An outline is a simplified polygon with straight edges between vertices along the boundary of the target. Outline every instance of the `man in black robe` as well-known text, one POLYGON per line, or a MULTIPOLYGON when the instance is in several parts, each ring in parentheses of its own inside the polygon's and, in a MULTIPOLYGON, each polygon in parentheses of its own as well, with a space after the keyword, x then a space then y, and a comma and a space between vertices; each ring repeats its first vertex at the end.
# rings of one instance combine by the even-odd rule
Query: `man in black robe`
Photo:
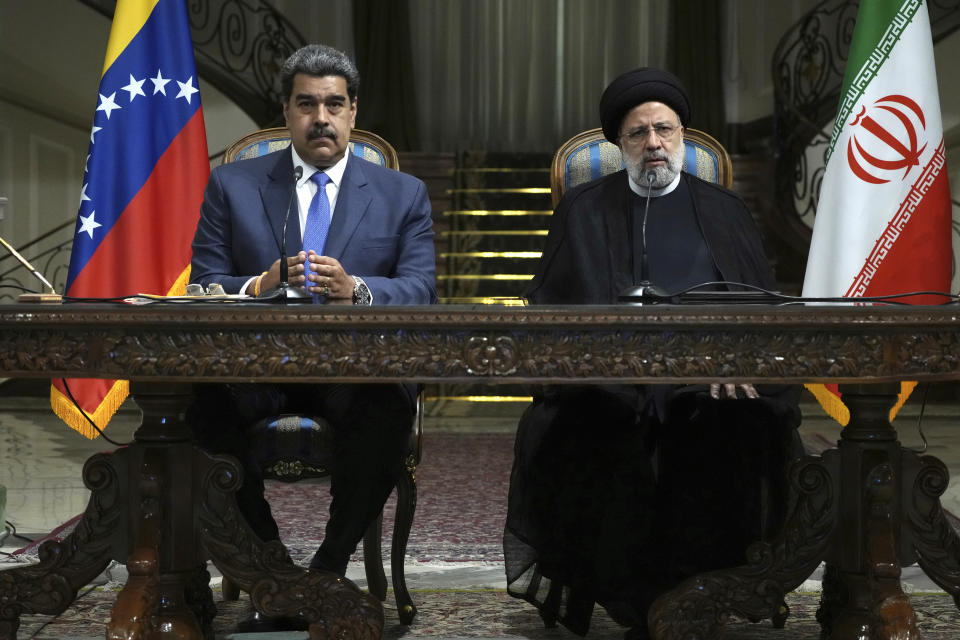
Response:
MULTIPOLYGON (((783 518, 786 466, 795 450, 799 389, 794 387, 717 384, 701 386, 645 385, 561 386, 544 388, 525 412, 518 427, 504 544, 509 593, 535 603, 548 626, 558 621, 579 634, 586 634, 595 602, 601 604, 616 621, 630 628, 628 638, 646 638, 646 614, 654 599, 686 577, 709 570, 744 564, 746 546, 775 530, 783 518)), ((627 169, 569 190, 555 209, 544 253, 525 298, 532 304, 614 304, 623 290, 651 284, 671 294, 702 283, 742 283, 773 290, 775 281, 754 222, 741 199, 728 190, 684 172, 683 131, 690 117, 690 103, 680 80, 667 72, 646 68, 623 74, 606 87, 599 110, 605 137, 619 146, 627 169)), ((732 285, 713 284, 710 288, 736 288, 732 285)))

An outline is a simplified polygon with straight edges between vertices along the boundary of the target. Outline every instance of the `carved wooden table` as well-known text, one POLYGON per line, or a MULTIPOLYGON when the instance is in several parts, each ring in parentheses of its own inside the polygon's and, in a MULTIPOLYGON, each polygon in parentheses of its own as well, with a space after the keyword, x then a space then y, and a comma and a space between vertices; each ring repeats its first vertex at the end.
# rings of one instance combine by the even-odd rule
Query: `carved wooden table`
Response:
POLYGON ((900 588, 900 566, 915 561, 955 599, 960 595, 960 541, 946 522, 938 499, 947 486, 947 470, 938 460, 901 449, 886 415, 895 400, 896 380, 960 380, 960 307, 581 307, 564 309, 480 307, 271 307, 235 304, 128 306, 0 306, 0 375, 11 377, 96 377, 129 379, 144 418, 132 446, 88 460, 83 477, 93 496, 78 527, 64 542, 43 544, 39 564, 0 572, 0 639, 15 637, 22 613, 60 614, 111 559, 126 563, 130 576, 114 607, 107 637, 199 637, 212 620, 205 562, 209 559, 250 594, 258 609, 269 614, 301 614, 311 622, 310 637, 379 638, 384 623, 381 605, 344 578, 291 566, 281 543, 262 544, 240 518, 232 495, 240 480, 236 462, 194 448, 182 417, 193 381, 386 381, 518 383, 662 383, 835 381, 843 383, 852 418, 836 450, 795 462, 791 475, 792 498, 785 532, 770 542, 752 546, 747 566, 695 576, 658 600, 649 614, 655 638, 716 638, 728 615, 776 619, 783 594, 800 585, 824 559, 829 563, 820 618, 829 638, 916 638, 912 607, 900 588))

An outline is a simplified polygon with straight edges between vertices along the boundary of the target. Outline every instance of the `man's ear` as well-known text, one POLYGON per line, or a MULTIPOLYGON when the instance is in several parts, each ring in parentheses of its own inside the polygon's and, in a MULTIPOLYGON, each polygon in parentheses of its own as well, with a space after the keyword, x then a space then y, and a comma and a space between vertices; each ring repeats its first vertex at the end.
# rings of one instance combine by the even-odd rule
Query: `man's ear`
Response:
POLYGON ((350 109, 351 113, 350 128, 352 129, 356 127, 356 123, 357 109, 358 100, 356 97, 351 103, 350 109))
POLYGON ((287 126, 289 126, 288 113, 288 102, 283 102, 281 103, 283 118, 284 116, 284 121, 287 126))

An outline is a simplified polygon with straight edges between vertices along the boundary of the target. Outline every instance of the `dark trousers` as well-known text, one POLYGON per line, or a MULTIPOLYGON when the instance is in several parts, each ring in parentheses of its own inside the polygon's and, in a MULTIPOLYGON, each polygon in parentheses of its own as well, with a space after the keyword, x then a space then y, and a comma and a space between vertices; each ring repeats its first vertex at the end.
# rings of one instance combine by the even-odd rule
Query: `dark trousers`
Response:
POLYGON ((199 445, 211 453, 232 455, 239 460, 243 470, 243 482, 236 495, 240 511, 255 533, 264 541, 279 539, 278 528, 264 495, 264 484, 261 471, 247 437, 247 429, 260 420, 286 413, 323 417, 332 427, 334 435, 331 474, 331 505, 323 542, 310 565, 343 575, 350 556, 355 550, 369 524, 379 515, 402 469, 403 457, 411 431, 414 404, 411 389, 399 384, 205 384, 195 386, 194 401, 186 416, 199 445))

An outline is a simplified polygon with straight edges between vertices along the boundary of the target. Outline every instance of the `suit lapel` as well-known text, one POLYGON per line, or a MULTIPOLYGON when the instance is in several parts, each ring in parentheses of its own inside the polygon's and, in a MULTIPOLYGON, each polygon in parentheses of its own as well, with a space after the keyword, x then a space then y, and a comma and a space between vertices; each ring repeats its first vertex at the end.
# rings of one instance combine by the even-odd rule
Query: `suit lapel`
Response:
MULTIPOLYGON (((269 180, 260 187, 260 192, 264 213, 277 246, 278 256, 282 249, 281 236, 288 205, 294 185, 293 176, 293 165, 291 153, 288 149, 277 153, 277 161, 268 175, 269 180)), ((303 247, 300 237, 297 203, 295 199, 287 228, 287 255, 293 255, 303 247)))
POLYGON ((367 180, 363 165, 364 161, 355 156, 349 158, 340 187, 324 251, 326 255, 341 261, 344 250, 350 239, 365 216, 372 198, 365 190, 367 180))

